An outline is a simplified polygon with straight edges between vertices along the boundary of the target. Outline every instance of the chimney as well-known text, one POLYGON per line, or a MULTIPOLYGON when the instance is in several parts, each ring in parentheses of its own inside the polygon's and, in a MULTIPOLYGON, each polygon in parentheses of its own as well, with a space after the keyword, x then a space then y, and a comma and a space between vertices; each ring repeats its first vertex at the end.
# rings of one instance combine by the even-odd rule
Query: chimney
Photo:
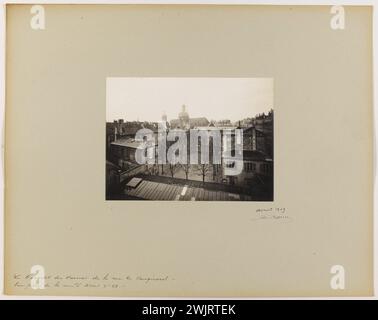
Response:
POLYGON ((117 127, 116 125, 114 128, 114 142, 117 140, 117 136, 118 132, 117 127))

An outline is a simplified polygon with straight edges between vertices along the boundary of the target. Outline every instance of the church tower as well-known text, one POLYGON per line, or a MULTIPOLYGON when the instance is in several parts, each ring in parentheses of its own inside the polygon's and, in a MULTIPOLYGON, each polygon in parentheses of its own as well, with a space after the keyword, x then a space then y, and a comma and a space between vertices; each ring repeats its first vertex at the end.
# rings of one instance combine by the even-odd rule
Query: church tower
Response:
POLYGON ((180 128, 186 130, 190 129, 190 125, 189 116, 188 112, 186 110, 186 106, 184 105, 182 106, 182 110, 179 114, 179 116, 180 128))
POLYGON ((167 116, 164 110, 161 120, 162 118, 162 125, 165 130, 169 129, 169 122, 167 120, 167 116))
POLYGON ((164 110, 162 117, 162 121, 165 122, 167 122, 167 116, 164 110))

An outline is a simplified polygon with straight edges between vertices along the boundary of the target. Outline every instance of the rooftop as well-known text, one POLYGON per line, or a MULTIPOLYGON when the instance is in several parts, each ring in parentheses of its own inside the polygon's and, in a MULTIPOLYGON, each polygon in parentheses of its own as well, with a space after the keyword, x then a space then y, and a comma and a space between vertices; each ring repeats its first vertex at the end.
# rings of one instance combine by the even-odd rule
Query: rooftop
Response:
MULTIPOLYGON (((165 200, 188 201, 220 201, 243 200, 251 201, 252 197, 249 195, 226 192, 225 191, 213 190, 187 185, 175 184, 169 184, 145 180, 140 181, 136 187, 125 187, 124 194, 138 199, 153 200, 165 200)), ((134 180, 131 185, 135 185, 134 180)))
POLYGON ((243 150, 243 159, 246 160, 263 161, 267 159, 267 155, 264 153, 260 151, 254 150, 243 150))
POLYGON ((115 145, 132 148, 136 149, 137 148, 142 145, 142 141, 137 141, 133 139, 119 139, 111 143, 111 145, 115 145))

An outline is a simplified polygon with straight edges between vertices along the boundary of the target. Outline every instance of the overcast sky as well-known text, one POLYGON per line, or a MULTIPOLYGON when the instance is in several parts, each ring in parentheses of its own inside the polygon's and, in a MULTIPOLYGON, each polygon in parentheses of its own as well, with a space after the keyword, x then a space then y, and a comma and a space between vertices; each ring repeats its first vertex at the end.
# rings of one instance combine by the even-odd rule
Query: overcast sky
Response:
POLYGON ((106 120, 111 122, 116 119, 123 119, 127 121, 161 121, 162 113, 166 113, 169 121, 177 118, 183 104, 185 104, 190 117, 205 117, 209 120, 217 120, 228 119, 234 121, 254 116, 258 113, 266 112, 273 108, 273 78, 121 78, 107 78, 106 107, 106 120))

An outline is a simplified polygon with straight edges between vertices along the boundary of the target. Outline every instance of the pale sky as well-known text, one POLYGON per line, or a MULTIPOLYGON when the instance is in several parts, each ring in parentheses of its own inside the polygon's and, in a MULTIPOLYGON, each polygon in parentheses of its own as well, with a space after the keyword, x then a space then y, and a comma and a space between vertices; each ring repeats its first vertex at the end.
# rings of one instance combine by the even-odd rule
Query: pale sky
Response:
POLYGON ((124 78, 119 77, 115 78, 107 78, 106 107, 106 119, 109 123, 117 119, 123 119, 127 121, 161 121, 162 113, 166 113, 168 120, 177 119, 182 105, 185 104, 190 117, 205 117, 209 120, 217 120, 228 119, 233 122, 249 117, 254 117, 257 113, 268 112, 273 107, 273 78, 124 78))

